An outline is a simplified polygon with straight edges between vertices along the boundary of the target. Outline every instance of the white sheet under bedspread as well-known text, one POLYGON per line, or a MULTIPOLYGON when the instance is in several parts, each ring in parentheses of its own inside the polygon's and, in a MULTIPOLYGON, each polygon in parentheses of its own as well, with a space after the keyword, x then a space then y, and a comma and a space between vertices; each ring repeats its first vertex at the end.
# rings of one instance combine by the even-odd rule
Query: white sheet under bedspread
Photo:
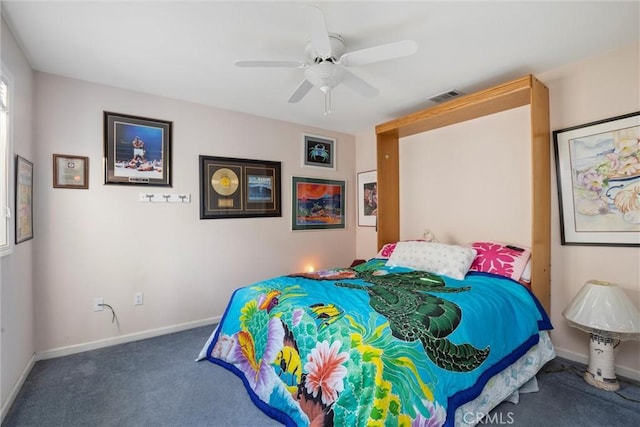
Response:
POLYGON ((540 331, 540 342, 533 347, 517 361, 490 379, 485 386, 481 394, 475 399, 458 408, 455 415, 455 425, 463 427, 474 426, 494 408, 535 376, 542 366, 555 357, 555 351, 547 331, 540 331))

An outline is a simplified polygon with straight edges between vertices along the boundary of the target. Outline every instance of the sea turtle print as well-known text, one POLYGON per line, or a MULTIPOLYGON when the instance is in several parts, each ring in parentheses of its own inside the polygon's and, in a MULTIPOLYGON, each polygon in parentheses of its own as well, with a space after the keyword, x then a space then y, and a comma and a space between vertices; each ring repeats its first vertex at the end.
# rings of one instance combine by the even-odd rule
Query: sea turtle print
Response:
POLYGON ((458 344, 452 343, 447 337, 458 327, 462 316, 460 308, 452 302, 429 293, 455 293, 468 291, 470 287, 449 288, 439 276, 424 271, 415 271, 378 275, 372 270, 358 271, 357 276, 371 285, 364 285, 346 282, 337 282, 336 286, 366 291, 370 296, 369 305, 388 320, 393 337, 409 342, 419 340, 429 358, 439 367, 453 372, 468 372, 478 367, 487 358, 490 348, 479 349, 468 343, 458 344))

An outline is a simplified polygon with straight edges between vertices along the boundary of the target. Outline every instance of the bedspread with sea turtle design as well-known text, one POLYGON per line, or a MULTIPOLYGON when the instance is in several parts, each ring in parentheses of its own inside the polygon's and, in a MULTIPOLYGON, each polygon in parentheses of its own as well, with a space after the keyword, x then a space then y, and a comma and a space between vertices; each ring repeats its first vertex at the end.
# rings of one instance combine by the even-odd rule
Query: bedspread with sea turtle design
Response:
POLYGON ((552 329, 548 317, 530 291, 510 279, 482 273, 469 273, 463 281, 412 269, 385 266, 385 261, 373 259, 356 267, 285 276, 260 282, 235 291, 207 352, 207 359, 232 371, 242 379, 253 402, 268 415, 288 425, 307 426, 430 426, 453 425, 456 408, 478 396, 488 379, 515 361, 538 342, 539 330, 552 329))

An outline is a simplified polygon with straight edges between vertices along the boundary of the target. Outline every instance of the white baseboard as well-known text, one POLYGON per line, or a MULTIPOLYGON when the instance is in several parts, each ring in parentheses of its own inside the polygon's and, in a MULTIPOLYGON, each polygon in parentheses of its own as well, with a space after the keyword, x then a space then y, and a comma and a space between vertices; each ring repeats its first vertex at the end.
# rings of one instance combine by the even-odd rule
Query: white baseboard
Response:
MULTIPOLYGON (((557 356, 586 365, 590 364, 588 355, 586 355, 559 348, 556 345, 555 350, 557 356)), ((617 365, 615 365, 615 370, 616 376, 627 378, 636 381, 640 381, 640 372, 632 369, 617 365)))
POLYGON ((83 352, 125 343, 131 342, 186 330, 198 327, 219 323, 221 316, 217 316, 211 318, 164 327, 125 335, 118 336, 85 343, 57 348, 36 353, 36 360, 44 360, 83 352))
POLYGON ((34 353, 21 373, 16 382, 10 391, 5 401, 0 408, 0 425, 3 422, 6 415, 11 407, 24 383, 26 379, 31 371, 37 360, 37 355, 34 353))

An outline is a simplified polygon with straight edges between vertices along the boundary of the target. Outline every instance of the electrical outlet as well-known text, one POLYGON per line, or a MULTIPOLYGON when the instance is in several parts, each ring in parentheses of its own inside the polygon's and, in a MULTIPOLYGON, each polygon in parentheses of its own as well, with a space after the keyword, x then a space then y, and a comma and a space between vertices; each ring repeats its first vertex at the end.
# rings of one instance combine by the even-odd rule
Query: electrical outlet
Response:
POLYGON ((98 298, 94 298, 93 311, 95 312, 104 310, 104 306, 101 305, 104 304, 104 298, 100 297, 96 297, 98 298))
POLYGON ((134 305, 143 305, 143 292, 136 292, 134 296, 134 305))

